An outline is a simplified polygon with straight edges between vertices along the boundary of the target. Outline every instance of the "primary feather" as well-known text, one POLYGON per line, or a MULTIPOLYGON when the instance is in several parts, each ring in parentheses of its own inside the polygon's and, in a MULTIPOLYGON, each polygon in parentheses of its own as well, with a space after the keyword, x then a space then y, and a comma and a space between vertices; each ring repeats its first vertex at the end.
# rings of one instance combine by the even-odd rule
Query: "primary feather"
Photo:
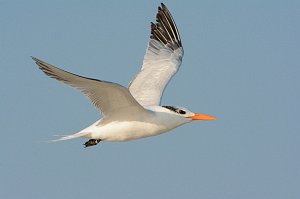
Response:
POLYGON ((151 34, 141 70, 137 75, 131 82, 129 86, 129 89, 134 98, 143 106, 155 106, 160 105, 161 97, 163 93, 165 88, 170 80, 175 74, 178 70, 181 64, 183 55, 184 53, 179 33, 176 25, 169 11, 165 5, 161 3, 161 7, 158 8, 158 12, 156 18, 156 23, 151 23, 151 34))

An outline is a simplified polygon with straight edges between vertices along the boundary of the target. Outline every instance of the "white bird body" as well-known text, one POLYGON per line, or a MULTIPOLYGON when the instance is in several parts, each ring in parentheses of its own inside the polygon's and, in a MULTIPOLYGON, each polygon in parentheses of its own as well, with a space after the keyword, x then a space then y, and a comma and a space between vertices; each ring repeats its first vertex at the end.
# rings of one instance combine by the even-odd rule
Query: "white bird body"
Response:
POLYGON ((183 118, 177 115, 169 113, 159 106, 153 106, 148 109, 150 116, 143 119, 130 121, 112 121, 107 123, 105 118, 100 119, 90 126, 84 129, 78 133, 63 137, 65 139, 69 139, 79 137, 83 137, 91 139, 99 139, 105 141, 127 141, 152 136, 158 135, 173 129, 177 127, 192 121, 192 119, 188 118, 183 118))
POLYGON ((163 4, 158 8, 157 19, 157 23, 151 23, 151 34, 141 70, 131 82, 127 88, 115 83, 84 77, 62 70, 39 59, 32 57, 41 70, 48 76, 79 90, 85 94, 102 114, 103 118, 86 128, 77 133, 64 136, 56 141, 71 139, 81 137, 89 138, 90 140, 84 144, 86 147, 95 145, 101 141, 125 141, 137 139, 161 134, 179 126, 195 120, 215 120, 216 118, 207 115, 194 113, 186 109, 172 106, 160 106, 161 98, 165 88, 170 80, 178 70, 181 64, 184 53, 179 33, 174 20, 166 6, 163 4))

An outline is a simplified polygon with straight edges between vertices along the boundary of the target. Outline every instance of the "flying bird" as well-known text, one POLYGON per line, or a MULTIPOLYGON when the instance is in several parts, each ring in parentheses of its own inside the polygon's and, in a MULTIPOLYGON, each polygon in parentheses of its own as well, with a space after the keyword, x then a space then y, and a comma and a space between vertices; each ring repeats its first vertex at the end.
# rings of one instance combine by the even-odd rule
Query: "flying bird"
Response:
POLYGON ((96 145, 101 141, 126 141, 138 139, 161 134, 177 127, 195 120, 216 120, 215 117, 203 114, 198 114, 191 111, 186 108, 174 106, 161 106, 161 99, 165 88, 170 80, 178 70, 182 62, 184 52, 179 32, 172 16, 167 7, 163 3, 158 8, 156 19, 156 23, 151 23, 151 33, 141 69, 141 70, 133 79, 127 88, 116 83, 84 77, 65 71, 32 56, 32 58, 42 71, 48 76, 79 90, 88 97, 95 106, 102 114, 102 118, 86 128, 77 133, 64 136, 54 141, 66 140, 76 138, 86 138, 89 140, 84 143, 85 147, 96 145))

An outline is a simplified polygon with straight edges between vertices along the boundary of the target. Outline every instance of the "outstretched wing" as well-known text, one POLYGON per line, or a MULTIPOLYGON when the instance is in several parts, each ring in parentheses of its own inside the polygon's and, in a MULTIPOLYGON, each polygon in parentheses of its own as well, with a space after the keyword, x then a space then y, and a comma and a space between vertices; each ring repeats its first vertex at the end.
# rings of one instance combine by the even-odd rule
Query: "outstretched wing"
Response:
POLYGON ((102 112, 104 116, 112 116, 121 115, 125 112, 130 114, 138 112, 143 112, 146 110, 133 98, 128 89, 118 84, 99 80, 84 77, 76 75, 60 69, 45 62, 34 57, 32 58, 43 72, 50 77, 62 82, 79 90, 85 94, 92 102, 98 110, 102 112))
POLYGON ((156 18, 156 23, 151 23, 151 34, 141 70, 137 75, 131 82, 129 86, 129 89, 134 98, 143 106, 151 106, 160 105, 161 97, 163 93, 165 88, 170 80, 178 70, 181 64, 184 51, 181 42, 180 36, 174 20, 171 15, 167 7, 163 4, 161 4, 161 7, 158 7, 158 12, 156 18))

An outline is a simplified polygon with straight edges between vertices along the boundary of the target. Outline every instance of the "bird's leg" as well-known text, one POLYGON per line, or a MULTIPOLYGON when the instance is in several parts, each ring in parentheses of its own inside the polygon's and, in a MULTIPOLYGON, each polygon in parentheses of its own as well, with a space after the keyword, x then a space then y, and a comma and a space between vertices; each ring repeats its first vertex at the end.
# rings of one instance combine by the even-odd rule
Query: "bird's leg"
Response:
POLYGON ((100 139, 90 139, 89 141, 85 142, 84 146, 85 144, 85 148, 88 147, 96 145, 102 140, 100 139))

